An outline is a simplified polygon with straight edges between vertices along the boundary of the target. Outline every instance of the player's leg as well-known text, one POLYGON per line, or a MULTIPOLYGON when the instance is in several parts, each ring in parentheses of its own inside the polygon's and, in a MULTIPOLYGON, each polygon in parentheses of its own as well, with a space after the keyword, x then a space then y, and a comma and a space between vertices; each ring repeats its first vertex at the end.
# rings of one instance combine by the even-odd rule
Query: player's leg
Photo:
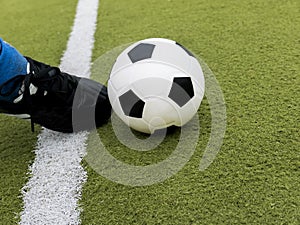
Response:
POLYGON ((106 87, 92 80, 78 77, 62 72, 59 68, 50 66, 27 57, 24 57, 8 44, 2 41, 1 46, 2 62, 0 59, 0 65, 3 69, 0 73, 0 77, 3 81, 0 85, 0 112, 10 114, 29 114, 32 122, 53 130, 63 132, 70 132, 82 130, 92 129, 100 126, 108 120, 110 116, 111 110, 106 87), (12 69, 8 70, 11 65, 12 69))
POLYGON ((4 41, 0 37, 0 88, 1 86, 0 93, 0 101, 6 101, 11 102, 18 96, 18 92, 21 86, 22 82, 21 82, 24 78, 27 73, 27 69, 28 63, 25 57, 20 54, 14 47, 4 41), (18 77, 21 75, 22 77, 18 77))

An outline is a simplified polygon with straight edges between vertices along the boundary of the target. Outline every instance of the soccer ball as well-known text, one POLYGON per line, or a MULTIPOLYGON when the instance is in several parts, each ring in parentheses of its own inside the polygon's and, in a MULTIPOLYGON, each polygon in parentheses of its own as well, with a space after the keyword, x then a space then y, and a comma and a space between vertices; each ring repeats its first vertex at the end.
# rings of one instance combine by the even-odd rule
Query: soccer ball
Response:
POLYGON ((108 94, 113 109, 117 116, 133 129, 145 133, 154 133, 156 130, 166 128, 173 125, 178 126, 182 126, 192 119, 197 112, 204 94, 204 76, 200 64, 191 52, 177 42, 171 40, 159 38, 153 38, 142 40, 131 45, 120 54, 113 65, 108 83, 108 94))

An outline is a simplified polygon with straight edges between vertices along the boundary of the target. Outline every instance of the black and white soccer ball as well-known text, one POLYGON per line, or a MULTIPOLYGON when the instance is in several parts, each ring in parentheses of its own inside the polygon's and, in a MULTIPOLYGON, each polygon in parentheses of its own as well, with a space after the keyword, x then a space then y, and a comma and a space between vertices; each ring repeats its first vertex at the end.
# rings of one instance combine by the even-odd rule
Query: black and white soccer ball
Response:
POLYGON ((177 126, 181 126, 187 123, 196 114, 204 95, 205 82, 201 67, 198 61, 191 52, 181 45, 174 41, 160 38, 151 38, 134 43, 123 51, 118 57, 112 69, 108 83, 108 95, 114 111, 128 126, 138 131, 146 133, 152 133, 156 130, 166 128, 173 125, 177 126))

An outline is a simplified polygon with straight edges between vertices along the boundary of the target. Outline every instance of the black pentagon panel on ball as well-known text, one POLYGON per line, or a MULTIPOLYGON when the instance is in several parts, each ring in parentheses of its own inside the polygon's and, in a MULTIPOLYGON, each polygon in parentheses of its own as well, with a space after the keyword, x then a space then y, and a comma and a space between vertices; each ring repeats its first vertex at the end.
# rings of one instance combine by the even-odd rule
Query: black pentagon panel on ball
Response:
POLYGON ((137 118, 142 118, 145 102, 140 99, 132 90, 130 90, 128 91, 119 97, 119 100, 123 111, 126 116, 137 118))
POLYGON ((180 46, 187 54, 195 58, 194 54, 189 51, 189 50, 179 43, 176 42, 176 45, 180 46))
POLYGON ((177 77, 173 79, 173 83, 169 94, 168 97, 170 98, 181 107, 185 105, 194 95, 194 90, 191 78, 189 77, 177 77))
POLYGON ((128 55, 130 59, 132 62, 133 63, 137 62, 142 60, 151 58, 155 47, 155 45, 151 44, 144 43, 140 43, 130 51, 129 50, 128 55))

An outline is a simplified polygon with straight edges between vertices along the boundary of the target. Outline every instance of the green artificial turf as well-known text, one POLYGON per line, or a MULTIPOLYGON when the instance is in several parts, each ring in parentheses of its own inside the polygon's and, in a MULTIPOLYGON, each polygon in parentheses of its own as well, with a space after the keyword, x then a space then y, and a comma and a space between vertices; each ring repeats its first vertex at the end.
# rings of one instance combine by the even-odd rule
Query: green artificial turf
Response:
MULTIPOLYGON (((267 0, 241 1, 218 0, 214 1, 195 0, 187 1, 176 0, 162 1, 157 0, 143 1, 133 0, 123 1, 119 0, 113 1, 103 0, 100 4, 98 28, 93 56, 94 60, 114 47, 150 37, 162 37, 176 40, 201 57, 208 65, 216 77, 224 94, 227 110, 227 130, 221 150, 209 168, 200 172, 198 168, 210 134, 210 107, 205 97, 199 110, 200 124, 200 133, 197 148, 189 163, 178 173, 164 182, 144 187, 132 187, 113 182, 99 175, 86 160, 84 164, 88 172, 88 181, 84 187, 81 203, 83 209, 82 216, 82 224, 251 224, 300 224, 299 204, 300 200, 299 174, 300 170, 299 151, 299 119, 300 11, 300 2, 296 0, 284 1, 267 0)), ((97 131, 109 153, 119 160, 129 164, 138 166, 156 163, 168 157, 178 142, 178 130, 168 136, 160 146, 149 152, 137 152, 122 145, 116 138, 110 123, 97 131)), ((103 82, 108 75, 93 73, 93 77, 103 82)), ((136 134, 141 139, 148 137, 136 134)))
MULTIPOLYGON (((57 65, 66 45, 67 39, 71 29, 75 12, 76 1, 71 1, 65 2, 57 0, 42 1, 28 0, 1 0, 0 27, 0 36, 5 40, 14 46, 23 54, 46 63, 57 65)), ((28 179, 28 168, 34 159, 34 150, 40 128, 36 124, 36 131, 32 133, 30 127, 30 122, 11 117, 4 115, 0 115, 0 224, 16 224, 19 219, 19 214, 22 209, 23 204, 20 191, 28 179)))
MULTIPOLYGON (((81 216, 82 224, 164 224, 180 225, 195 224, 300 224, 300 178, 299 140, 300 34, 300 2, 296 0, 277 1, 273 0, 217 0, 213 1, 195 0, 186 1, 180 0, 125 0, 101 0, 100 4, 93 56, 93 61, 115 47, 150 37, 162 37, 176 40, 198 55, 210 67, 218 81, 225 97, 227 112, 227 128, 222 148, 213 163, 204 171, 199 171, 199 164, 210 136, 211 110, 208 100, 205 96, 198 112, 200 120, 200 133, 196 150, 190 161, 174 176, 161 183, 142 187, 132 187, 113 182, 99 175, 86 160, 83 164, 88 173, 88 180, 84 187, 80 206, 83 210, 81 216)), ((23 53, 36 59, 54 65, 58 65, 66 44, 73 20, 77 1, 68 1, 0 0, 1 9, 0 18, 0 35, 23 53)), ((28 167, 34 159, 34 149, 39 131, 38 125, 35 133, 30 133, 30 123, 0 114, 0 224, 16 224, 23 205, 20 192, 28 178, 28 167)), ((163 160, 172 154, 180 134, 180 128, 169 133, 161 145, 151 151, 145 152, 134 151, 124 146, 117 140, 110 123, 97 130, 107 150, 116 158, 131 165, 140 166, 152 165, 163 160)), ((106 74, 100 74, 94 71, 91 77, 102 82, 107 82, 110 60, 106 74)), ((135 133, 138 138, 145 139, 146 135, 135 133)))
POLYGON ((0 167, 1 171, 0 194, 0 211, 1 219, 0 224, 15 224, 18 220, 18 212, 21 211, 22 204, 22 200, 20 197, 20 190, 24 185, 27 179, 27 172, 29 163, 31 163, 34 157, 32 151, 34 148, 36 141, 36 137, 37 133, 30 133, 30 123, 25 121, 19 121, 16 119, 1 115, 0 120, 1 127, 0 134, 1 138, 0 145, 0 167))

